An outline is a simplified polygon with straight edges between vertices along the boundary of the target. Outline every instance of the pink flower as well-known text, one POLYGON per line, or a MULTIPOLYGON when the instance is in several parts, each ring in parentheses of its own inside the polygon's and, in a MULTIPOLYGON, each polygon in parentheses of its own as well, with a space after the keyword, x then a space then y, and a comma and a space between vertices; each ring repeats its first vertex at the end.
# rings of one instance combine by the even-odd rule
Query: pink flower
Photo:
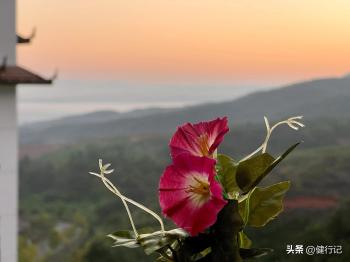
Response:
POLYGON ((204 156, 211 157, 218 146, 223 140, 225 134, 229 131, 227 117, 223 117, 207 122, 202 122, 195 124, 188 123, 184 125, 179 127, 173 136, 171 140, 169 145, 171 150, 171 155, 173 159, 180 154, 185 152, 197 156, 204 156))
POLYGON ((215 173, 214 169, 216 161, 206 157, 199 157, 188 154, 182 154, 174 159, 174 164, 167 167, 160 180, 159 190, 160 200, 160 205, 165 216, 170 218, 180 227, 184 229, 193 236, 196 235, 215 223, 219 211, 224 207, 227 202, 223 198, 221 185, 214 179, 215 173))

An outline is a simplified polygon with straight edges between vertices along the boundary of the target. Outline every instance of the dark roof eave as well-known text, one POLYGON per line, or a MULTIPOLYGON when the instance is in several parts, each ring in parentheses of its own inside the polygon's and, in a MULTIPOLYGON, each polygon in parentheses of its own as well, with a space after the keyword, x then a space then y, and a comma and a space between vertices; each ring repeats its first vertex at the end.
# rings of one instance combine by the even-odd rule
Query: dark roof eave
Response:
POLYGON ((0 84, 4 85, 5 84, 10 84, 8 85, 17 84, 27 84, 25 85, 30 84, 28 85, 33 84, 37 85, 39 84, 41 85, 52 84, 52 81, 50 80, 46 80, 44 81, 31 82, 27 81, 0 81, 0 84))
POLYGON ((51 84, 53 79, 46 79, 21 67, 15 66, 4 67, 0 72, 0 84, 10 84, 8 85, 17 84, 51 84))

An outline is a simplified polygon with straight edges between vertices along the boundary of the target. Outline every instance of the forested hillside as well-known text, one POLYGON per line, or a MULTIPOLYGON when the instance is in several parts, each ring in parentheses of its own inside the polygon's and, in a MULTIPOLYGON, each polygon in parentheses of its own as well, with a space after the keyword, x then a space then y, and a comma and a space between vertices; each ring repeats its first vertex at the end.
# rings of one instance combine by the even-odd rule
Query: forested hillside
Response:
MULTIPOLYGON (((349 250, 349 229, 348 222, 350 173, 350 78, 316 80, 288 86, 281 89, 257 93, 229 102, 165 110, 155 109, 124 114, 101 112, 26 126, 21 129, 20 198, 20 261, 102 261, 151 261, 144 256, 141 250, 132 250, 121 248, 112 248, 105 235, 119 229, 129 229, 128 221, 119 199, 112 195, 97 178, 87 172, 97 170, 99 158, 112 163, 116 171, 111 176, 112 181, 128 196, 159 212, 157 187, 159 179, 170 158, 167 144, 176 127, 184 122, 209 119, 227 115, 230 121, 230 130, 219 150, 234 156, 237 160, 256 149, 262 142, 265 136, 263 116, 267 114, 272 122, 296 115, 304 115, 306 127, 297 132, 286 127, 276 130, 270 142, 269 151, 276 155, 284 151, 290 144, 301 141, 301 145, 271 174, 266 178, 267 182, 287 180, 293 181, 287 196, 288 207, 283 215, 257 234, 252 229, 248 232, 256 247, 272 247, 277 251, 265 261, 311 261, 309 256, 286 257, 285 245, 303 243, 343 245, 343 250, 349 250)), ((148 215, 133 209, 138 227, 158 226, 148 215)), ((350 261, 346 255, 339 257, 322 257, 323 261, 350 261)), ((168 222, 168 228, 174 226, 168 222)))
MULTIPOLYGON (((97 159, 101 157, 106 161, 112 163, 116 171, 111 178, 126 195, 144 203, 159 213, 157 194, 158 181, 163 169, 169 162, 167 138, 119 138, 65 148, 37 159, 24 158, 21 162, 20 191, 20 203, 22 252, 32 252, 34 257, 40 256, 45 257, 46 261, 111 261, 118 255, 118 261, 139 261, 143 256, 140 250, 132 251, 122 248, 111 249, 105 235, 118 229, 129 229, 128 221, 120 201, 107 191, 97 178, 88 174, 88 171, 97 170, 97 159)), ((298 196, 315 197, 349 198, 348 186, 350 182, 350 146, 334 146, 314 148, 303 148, 302 146, 269 176, 267 180, 281 181, 288 179, 292 180, 292 187, 287 196, 291 200, 298 196)), ((282 255, 279 230, 289 230, 285 223, 296 223, 319 233, 323 226, 328 228, 336 209, 316 209, 323 218, 316 220, 321 229, 312 229, 315 210, 303 211, 302 216, 298 215, 298 210, 290 210, 265 230, 264 236, 274 239, 271 243, 282 255)), ((237 152, 241 142, 239 138, 231 135, 225 139, 223 152, 237 152)), ((158 226, 151 217, 135 209, 138 227, 158 226)), ((252 231, 252 237, 257 246, 266 245, 266 241, 252 231)), ((290 240, 301 238, 291 234, 290 240)), ((333 234, 330 230, 327 234, 333 234)))

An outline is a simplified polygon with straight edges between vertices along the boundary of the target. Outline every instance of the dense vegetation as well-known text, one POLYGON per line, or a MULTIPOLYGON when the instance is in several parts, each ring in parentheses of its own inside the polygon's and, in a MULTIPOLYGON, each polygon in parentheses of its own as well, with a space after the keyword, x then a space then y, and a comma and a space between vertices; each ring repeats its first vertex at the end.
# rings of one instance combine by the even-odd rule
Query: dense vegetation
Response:
MULTIPOLYGON (((103 158, 105 162, 111 162, 116 171, 110 179, 127 195, 159 212, 157 188, 160 175, 170 160, 167 143, 176 126, 186 121, 205 120, 224 115, 229 117, 232 128, 219 151, 239 158, 249 153, 260 145, 264 137, 263 114, 274 120, 300 114, 306 115, 306 128, 296 133, 286 128, 279 129, 272 137, 270 151, 276 155, 296 141, 304 141, 298 149, 266 179, 268 183, 290 179, 293 185, 286 198, 303 197, 328 197, 344 200, 337 208, 333 207, 317 209, 307 208, 289 210, 258 233, 252 229, 248 232, 257 247, 271 247, 276 251, 265 261, 349 261, 350 228, 347 222, 349 215, 349 195, 350 175, 350 122, 349 118, 350 78, 316 80, 288 86, 280 89, 252 94, 233 101, 195 106, 182 109, 140 111, 126 114, 103 112, 21 127, 21 138, 22 150, 26 145, 45 146, 50 145, 61 149, 38 158, 24 157, 20 164, 20 261, 30 262, 35 261, 152 261, 140 251, 109 247, 112 243, 104 236, 120 228, 129 229, 128 221, 120 201, 107 191, 99 180, 87 173, 97 169, 97 158, 103 158), (308 244, 316 245, 343 245, 343 256, 324 255, 311 257, 306 255, 286 256, 286 244, 308 244)), ((157 226, 156 222, 138 210, 133 210, 139 227, 157 226)), ((168 227, 174 226, 169 222, 168 227)))
MULTIPOLYGON (((161 137, 144 137, 118 138, 111 140, 102 140, 97 144, 86 144, 70 146, 37 159, 23 158, 20 167, 20 217, 21 233, 20 244, 22 261, 30 261, 29 256, 36 262, 40 257, 44 261, 114 261, 117 256, 119 261, 147 261, 140 250, 131 251, 123 248, 110 248, 110 241, 103 236, 121 228, 129 229, 129 225, 120 201, 107 191, 99 180, 87 173, 97 169, 97 159, 102 158, 107 162, 112 162, 116 171, 111 178, 125 194, 144 203, 159 213, 157 194, 158 179, 169 161, 166 136, 161 137)), ((306 143, 283 163, 268 179, 278 181, 288 179, 292 180, 292 188, 287 196, 317 196, 348 197, 348 187, 350 180, 348 173, 350 166, 350 147, 337 145, 333 146, 320 146, 325 141, 318 141, 319 146, 306 143)), ((319 243, 326 240, 335 244, 345 244, 348 229, 344 219, 347 215, 346 209, 336 212, 332 209, 302 211, 294 210, 286 212, 284 216, 275 221, 257 236, 252 229, 251 236, 257 246, 268 246, 275 249, 274 258, 293 259, 293 257, 285 257, 286 243, 296 244, 302 242, 319 243), (344 221, 340 224, 333 221, 344 221)), ((260 141, 255 128, 246 128, 245 136, 241 139, 239 130, 226 137, 222 150, 227 153, 233 153, 238 157, 243 154, 237 148, 254 148, 260 141)), ((138 210, 134 210, 139 228, 158 225, 151 218, 138 210)), ((284 146, 278 142, 280 138, 271 142, 276 145, 271 151, 278 151, 284 146)), ((284 136, 282 131, 279 135, 284 136)))

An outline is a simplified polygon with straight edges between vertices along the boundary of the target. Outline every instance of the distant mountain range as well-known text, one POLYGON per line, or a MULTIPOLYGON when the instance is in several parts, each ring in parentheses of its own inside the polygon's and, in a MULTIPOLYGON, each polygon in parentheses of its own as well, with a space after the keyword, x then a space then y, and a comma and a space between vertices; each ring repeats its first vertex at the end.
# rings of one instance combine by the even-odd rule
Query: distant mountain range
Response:
POLYGON ((268 91, 258 92, 230 101, 219 103, 213 103, 175 109, 160 109, 156 108, 144 110, 139 110, 126 113, 121 113, 110 111, 104 111, 83 115, 68 117, 57 120, 31 124, 23 126, 20 130, 20 143, 25 144, 65 144, 93 138, 106 138, 118 136, 159 134, 166 134, 172 131, 180 124, 190 121, 197 121, 215 118, 221 116, 228 116, 231 125, 240 125, 244 124, 262 122, 263 115, 272 120, 280 119, 296 115, 304 115, 306 119, 326 118, 337 119, 345 119, 350 118, 350 77, 343 78, 331 78, 314 80, 290 85, 268 91))

